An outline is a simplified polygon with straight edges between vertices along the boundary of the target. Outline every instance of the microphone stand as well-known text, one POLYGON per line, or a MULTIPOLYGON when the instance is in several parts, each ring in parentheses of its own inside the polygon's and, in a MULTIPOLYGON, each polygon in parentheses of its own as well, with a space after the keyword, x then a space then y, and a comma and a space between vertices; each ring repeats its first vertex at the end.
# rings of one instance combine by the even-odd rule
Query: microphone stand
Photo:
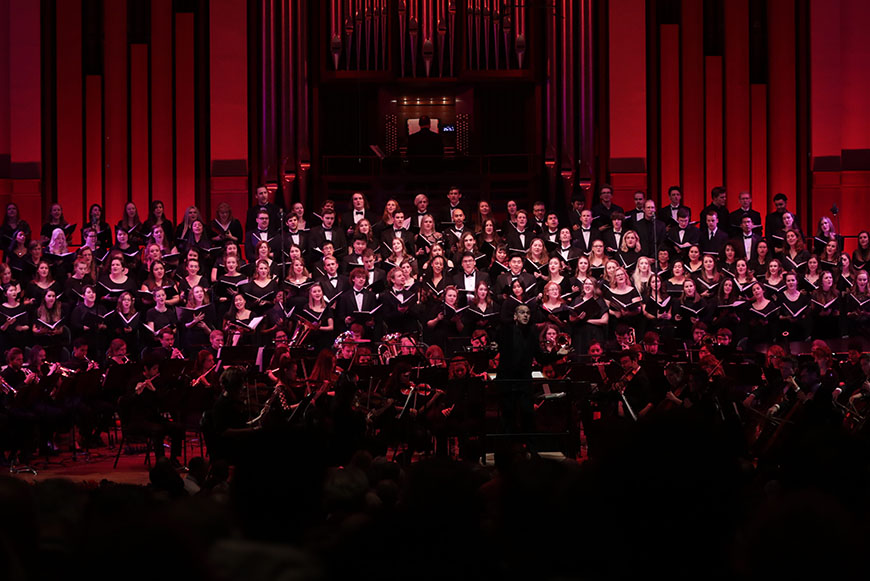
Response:
POLYGON ((280 224, 279 230, 281 237, 281 250, 280 255, 282 266, 282 273, 281 284, 283 285, 286 278, 286 260, 287 258, 285 252, 285 228, 284 209, 283 206, 279 208, 280 224))

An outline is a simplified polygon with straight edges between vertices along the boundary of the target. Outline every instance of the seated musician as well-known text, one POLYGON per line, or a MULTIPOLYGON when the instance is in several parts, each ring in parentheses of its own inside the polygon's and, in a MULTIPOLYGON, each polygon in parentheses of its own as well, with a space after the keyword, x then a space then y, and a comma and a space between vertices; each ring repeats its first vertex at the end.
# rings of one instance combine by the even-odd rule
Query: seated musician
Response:
POLYGON ((140 372, 133 376, 128 385, 127 393, 119 399, 118 408, 122 423, 122 429, 132 434, 146 435, 151 438, 153 452, 157 458, 165 457, 163 442, 166 437, 170 437, 170 463, 177 468, 181 466, 178 460, 184 433, 179 424, 164 417, 161 399, 165 395, 166 385, 159 373, 161 359, 149 354, 142 362, 140 372))
POLYGON ((426 420, 436 439, 436 456, 448 456, 448 437, 457 436, 459 457, 465 460, 474 460, 478 455, 479 450, 472 448, 472 439, 482 431, 484 414, 484 385, 482 380, 474 375, 468 360, 460 356, 456 356, 450 359, 448 371, 448 383, 434 393, 426 406, 426 420))

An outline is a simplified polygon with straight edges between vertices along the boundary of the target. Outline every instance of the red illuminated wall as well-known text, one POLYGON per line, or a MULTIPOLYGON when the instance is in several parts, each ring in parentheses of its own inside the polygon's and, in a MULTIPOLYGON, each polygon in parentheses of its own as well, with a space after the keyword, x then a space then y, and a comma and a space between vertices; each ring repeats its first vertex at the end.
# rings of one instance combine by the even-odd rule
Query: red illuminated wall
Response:
POLYGON ((613 182, 620 204, 631 204, 630 195, 634 189, 643 189, 658 203, 662 203, 669 185, 682 184, 685 202, 697 211, 709 202, 709 191, 722 184, 729 191, 729 204, 735 207, 739 191, 752 191, 754 208, 766 214, 776 192, 789 194, 791 208, 807 206, 806 192, 798 192, 797 136, 798 120, 798 70, 796 57, 804 47, 796 33, 797 11, 802 3, 789 0, 769 0, 761 5, 767 20, 760 19, 749 10, 760 6, 752 0, 728 0, 718 13, 705 12, 716 8, 717 4, 692 0, 665 3, 660 0, 609 0, 608 7, 607 42, 598 44, 608 52, 608 90, 605 110, 608 118, 599 125, 609 130, 610 149, 605 179, 613 182), (763 35, 765 53, 753 56, 752 35, 763 35), (767 72, 752 78, 752 58, 767 65, 767 72))
MULTIPOLYGON (((867 218, 870 213, 870 109, 867 105, 870 88, 870 48, 866 41, 866 28, 870 18, 870 5, 860 0, 833 0, 823 2, 812 0, 810 21, 811 71, 811 96, 812 210, 815 217, 830 213, 833 203, 840 208, 840 230, 848 235, 867 228, 867 218)), ((851 248, 855 243, 848 239, 846 248, 851 248)))
POLYGON ((42 175, 41 168, 42 146, 41 132, 42 124, 40 108, 41 97, 40 62, 41 55, 39 2, 27 0, 0 0, 0 204, 15 201, 24 217, 29 223, 41 223, 41 185, 42 175))
MULTIPOLYGON (((151 200, 162 199, 168 213, 177 219, 188 205, 197 204, 206 214, 212 214, 208 174, 197 168, 209 167, 208 160, 234 159, 235 164, 215 164, 237 180, 236 189, 243 193, 238 211, 247 206, 247 52, 246 3, 229 0, 150 0, 59 0, 55 3, 42 3, 23 0, 0 0, 0 40, 10 31, 10 45, 0 41, 0 112, 15 111, 15 115, 0 114, 0 171, 10 152, 16 162, 45 165, 46 182, 31 189, 44 192, 35 198, 32 220, 40 224, 44 208, 54 200, 61 202, 68 220, 80 223, 89 204, 103 204, 109 223, 117 222, 128 199, 136 203, 143 220, 151 200), (56 86, 44 112, 40 110, 40 47, 48 47, 43 70, 56 86), (40 122, 50 125, 50 154, 43 161, 40 122), (102 24, 87 20, 88 9, 102 12, 102 24), (41 30, 52 30, 54 37, 40 39, 41 30), (200 81, 210 75, 214 78, 211 86, 200 81), (55 22, 56 26, 40 26, 40 21, 55 22)), ((0 172, 0 195, 27 185, 0 172)))

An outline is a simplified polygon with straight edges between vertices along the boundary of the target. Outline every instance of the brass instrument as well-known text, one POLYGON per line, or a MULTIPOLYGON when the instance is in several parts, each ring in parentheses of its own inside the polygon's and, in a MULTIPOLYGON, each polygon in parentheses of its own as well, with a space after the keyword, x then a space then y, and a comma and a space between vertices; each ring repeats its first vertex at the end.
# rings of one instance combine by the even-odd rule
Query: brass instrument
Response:
POLYGON ((14 396, 18 393, 16 389, 11 385, 0 375, 0 392, 4 395, 10 395, 14 396))
POLYGON ((626 342, 620 343, 620 348, 623 350, 629 350, 632 346, 636 344, 636 332, 634 327, 630 327, 628 333, 626 342))
POLYGON ((295 348, 302 347, 311 331, 311 326, 306 321, 299 319, 294 329, 293 333, 288 341, 288 346, 291 348, 295 348))
POLYGON ((387 365, 391 359, 399 355, 400 340, 402 336, 402 333, 393 333, 384 336, 381 343, 378 347, 378 357, 382 365, 387 365))
POLYGON ((354 340, 354 335, 352 331, 345 331, 338 335, 335 340, 333 344, 333 349, 336 353, 340 352, 344 344, 348 342, 353 344, 354 340))

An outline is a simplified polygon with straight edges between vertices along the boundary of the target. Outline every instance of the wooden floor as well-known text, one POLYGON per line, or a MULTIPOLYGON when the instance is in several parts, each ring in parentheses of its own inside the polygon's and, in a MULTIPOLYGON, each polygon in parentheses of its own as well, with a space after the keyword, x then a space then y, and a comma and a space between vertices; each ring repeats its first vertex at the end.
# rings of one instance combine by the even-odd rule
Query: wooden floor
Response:
MULTIPOLYGON (((8 467, 2 468, 13 476, 31 482, 37 482, 55 478, 62 478, 77 482, 98 483, 105 479, 118 483, 144 485, 149 483, 149 469, 154 463, 154 454, 150 458, 150 466, 145 464, 145 453, 121 453, 117 468, 113 468, 117 448, 106 446, 91 451, 87 454, 77 453, 74 458, 72 452, 64 451, 47 459, 43 456, 35 459, 30 466, 35 470, 36 474, 27 471, 16 473, 8 467)), ((198 443, 192 442, 187 450, 188 460, 199 455, 198 443)))

